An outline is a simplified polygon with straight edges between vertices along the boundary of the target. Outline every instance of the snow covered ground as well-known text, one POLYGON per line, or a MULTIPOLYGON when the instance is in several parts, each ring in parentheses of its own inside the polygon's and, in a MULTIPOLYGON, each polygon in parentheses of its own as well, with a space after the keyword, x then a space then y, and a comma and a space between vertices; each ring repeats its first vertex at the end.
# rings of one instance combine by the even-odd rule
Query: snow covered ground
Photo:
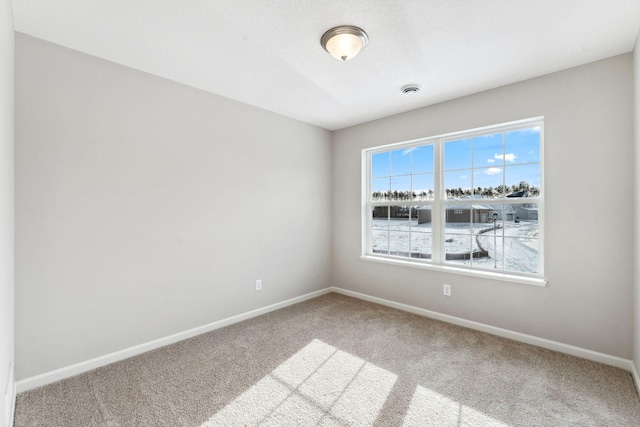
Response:
MULTIPOLYGON (((501 228, 497 229, 495 239, 493 230, 480 233, 493 225, 489 223, 447 223, 445 227, 445 253, 456 254, 475 252, 483 249, 489 252, 489 257, 476 258, 465 260, 447 260, 446 263, 517 272, 530 273, 538 273, 538 221, 508 222, 497 221, 501 228)), ((418 224, 416 219, 372 219, 372 248, 374 252, 384 252, 389 251, 393 254, 408 256, 408 254, 421 254, 420 258, 430 258, 432 243, 431 223, 418 224)))

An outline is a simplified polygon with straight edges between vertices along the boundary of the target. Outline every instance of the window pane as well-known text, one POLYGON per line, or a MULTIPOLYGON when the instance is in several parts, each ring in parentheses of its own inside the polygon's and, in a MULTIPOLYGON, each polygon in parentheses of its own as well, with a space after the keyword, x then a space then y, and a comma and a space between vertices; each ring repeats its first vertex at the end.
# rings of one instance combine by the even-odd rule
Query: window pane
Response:
POLYGON ((372 177, 390 176, 390 152, 383 152, 385 153, 372 154, 372 177))
POLYGON ((472 213, 471 218, 473 225, 473 230, 474 234, 481 234, 484 230, 493 228, 493 219, 492 214, 494 211, 494 205, 474 204, 472 207, 472 213))
POLYGON ((409 257, 410 253, 410 248, 409 233, 400 231, 390 231, 389 238, 389 254, 392 255, 405 257, 409 257))
POLYGON ((474 195, 483 197, 484 198, 499 197, 503 196, 500 192, 495 190, 503 184, 503 167, 496 167, 476 169, 474 172, 473 178, 474 195))
POLYGON ((379 201, 388 200, 388 196, 390 189, 390 184, 391 182, 389 177, 384 178, 373 178, 371 181, 372 201, 379 201))
POLYGON ((431 231, 432 215, 432 206, 421 206, 416 208, 416 213, 417 225, 418 227, 422 226, 422 228, 427 228, 431 231))
POLYGON ((445 208, 445 232, 451 234, 471 234, 471 216, 470 205, 447 205, 445 208))
POLYGON ((371 236, 371 241, 372 253, 388 254, 388 244, 389 234, 387 230, 381 229, 376 228, 375 221, 374 219, 374 224, 372 225, 371 236))
POLYGON ((466 139, 464 140, 454 141, 448 142, 444 144, 444 166, 445 170, 464 169, 472 168, 472 139, 466 139))
POLYGON ((411 149, 398 150, 391 152, 391 175, 406 175, 411 173, 411 149))
MULTIPOLYGON (((386 206, 377 206, 372 208, 372 218, 375 220, 383 220, 387 221, 389 214, 389 208, 386 206)), ((379 222, 380 226, 388 227, 388 223, 386 222, 384 223, 380 223, 379 222)))
POLYGON ((391 191, 390 200, 398 201, 411 200, 413 199, 411 189, 411 175, 407 176, 400 176, 391 178, 391 191))
POLYGON ((515 272, 535 274, 539 272, 539 266, 538 239, 505 238, 505 270, 515 272))
POLYGON ((445 263, 453 263, 465 265, 471 265, 471 262, 473 250, 473 239, 470 233, 465 234, 445 234, 445 263))
POLYGON ((503 245, 504 239, 496 233, 495 237, 491 231, 477 236, 476 240, 478 245, 478 251, 473 260, 473 265, 476 267, 497 270, 503 270, 503 254, 504 250, 503 245))
POLYGON ((474 205, 473 213, 475 242, 477 246, 477 250, 473 260, 473 265, 480 268, 503 269, 503 228, 504 206, 499 204, 474 205))
POLYGON ((508 164, 536 163, 540 162, 540 127, 535 127, 531 128, 507 132, 505 138, 505 158, 508 164))
POLYGON ((389 236, 388 232, 389 226, 389 222, 388 218, 389 212, 389 208, 385 206, 380 206, 372 208, 371 235, 371 245, 372 253, 388 253, 388 242, 389 236))
POLYGON ((472 170, 461 170, 463 171, 446 172, 444 178, 445 198, 458 198, 471 195, 471 178, 472 170))
POLYGON ((528 273, 538 273, 539 256, 538 239, 539 235, 538 208, 537 204, 524 204, 509 205, 505 207, 506 219, 504 223, 505 245, 505 269, 510 271, 528 273))
POLYGON ((392 255, 409 257, 410 253, 410 246, 409 233, 411 221, 410 214, 412 208, 405 206, 390 206, 389 237, 389 253, 392 255))
POLYGON ((412 176, 412 184, 413 192, 417 195, 416 200, 428 200, 433 199, 434 193, 434 175, 430 173, 431 174, 420 174, 412 176))
MULTIPOLYGON (((506 205, 504 209, 505 213, 505 230, 521 230, 516 234, 511 234, 511 236, 538 238, 538 205, 534 203, 523 203, 521 204, 506 205)), ((505 231, 505 235, 508 235, 505 231)))
POLYGON ((430 206, 416 209, 416 218, 413 219, 411 225, 411 258, 431 259, 432 255, 432 231, 431 208, 430 206))
POLYGON ((533 165, 507 166, 505 169, 505 183, 508 188, 509 193, 506 197, 525 197, 534 193, 539 192, 540 184, 540 164, 531 164, 533 165))
POLYGON ((497 224, 497 228, 500 230, 503 228, 505 215, 505 206, 502 204, 487 204, 481 206, 488 208, 487 214, 488 218, 487 224, 491 225, 493 223, 497 224))
POLYGON ((474 168, 483 167, 492 167, 496 166, 501 167, 503 163, 503 133, 496 133, 498 134, 487 135, 474 138, 473 151, 474 149, 473 164, 474 168))
POLYGON ((412 153, 412 173, 430 173, 434 172, 434 145, 428 145, 426 146, 414 147, 412 153))
POLYGON ((389 206, 390 217, 390 227, 393 229, 398 229, 398 227, 402 227, 400 229, 404 231, 408 231, 408 224, 410 208, 406 206, 389 206), (393 220, 402 220, 397 222, 393 222, 393 220))
POLYGON ((519 223, 519 218, 517 212, 516 205, 505 205, 503 208, 501 217, 502 217, 505 230, 513 226, 517 220, 519 223))

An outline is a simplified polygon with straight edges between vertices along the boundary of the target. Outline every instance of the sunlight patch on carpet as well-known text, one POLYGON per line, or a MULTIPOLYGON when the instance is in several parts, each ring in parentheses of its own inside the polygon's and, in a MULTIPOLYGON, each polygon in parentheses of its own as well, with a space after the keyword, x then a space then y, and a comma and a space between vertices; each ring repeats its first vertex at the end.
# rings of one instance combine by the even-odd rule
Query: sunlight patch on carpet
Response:
POLYGON ((203 427, 238 425, 318 425, 339 425, 348 424, 371 425, 376 419, 397 379, 397 375, 359 358, 316 339, 310 343, 255 384, 200 426, 203 427))
POLYGON ((418 385, 414 393, 410 404, 404 419, 403 427, 423 426, 452 427, 474 426, 475 427, 509 427, 509 425, 495 419, 436 392, 418 385))

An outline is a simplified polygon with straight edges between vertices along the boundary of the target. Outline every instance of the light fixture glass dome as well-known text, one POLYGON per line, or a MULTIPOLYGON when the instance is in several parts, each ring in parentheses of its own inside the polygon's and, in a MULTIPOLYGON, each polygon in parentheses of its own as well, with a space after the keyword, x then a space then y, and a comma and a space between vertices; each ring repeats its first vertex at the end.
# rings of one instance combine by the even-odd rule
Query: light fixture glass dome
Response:
POLYGON ((338 60, 345 61, 352 58, 358 54, 361 49, 365 47, 368 41, 368 36, 362 29, 352 26, 339 26, 329 30, 321 37, 321 44, 325 50, 338 60))

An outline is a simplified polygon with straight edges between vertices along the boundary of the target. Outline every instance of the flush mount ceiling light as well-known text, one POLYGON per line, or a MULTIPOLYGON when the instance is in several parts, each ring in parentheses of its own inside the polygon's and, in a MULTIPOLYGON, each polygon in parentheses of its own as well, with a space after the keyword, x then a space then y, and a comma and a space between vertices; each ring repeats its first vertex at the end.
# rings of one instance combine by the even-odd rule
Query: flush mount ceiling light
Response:
POLYGON ((362 29, 354 26, 338 26, 326 31, 321 38, 321 44, 324 49, 334 57, 339 60, 345 61, 352 58, 358 54, 361 49, 365 47, 368 41, 368 36, 362 29))

